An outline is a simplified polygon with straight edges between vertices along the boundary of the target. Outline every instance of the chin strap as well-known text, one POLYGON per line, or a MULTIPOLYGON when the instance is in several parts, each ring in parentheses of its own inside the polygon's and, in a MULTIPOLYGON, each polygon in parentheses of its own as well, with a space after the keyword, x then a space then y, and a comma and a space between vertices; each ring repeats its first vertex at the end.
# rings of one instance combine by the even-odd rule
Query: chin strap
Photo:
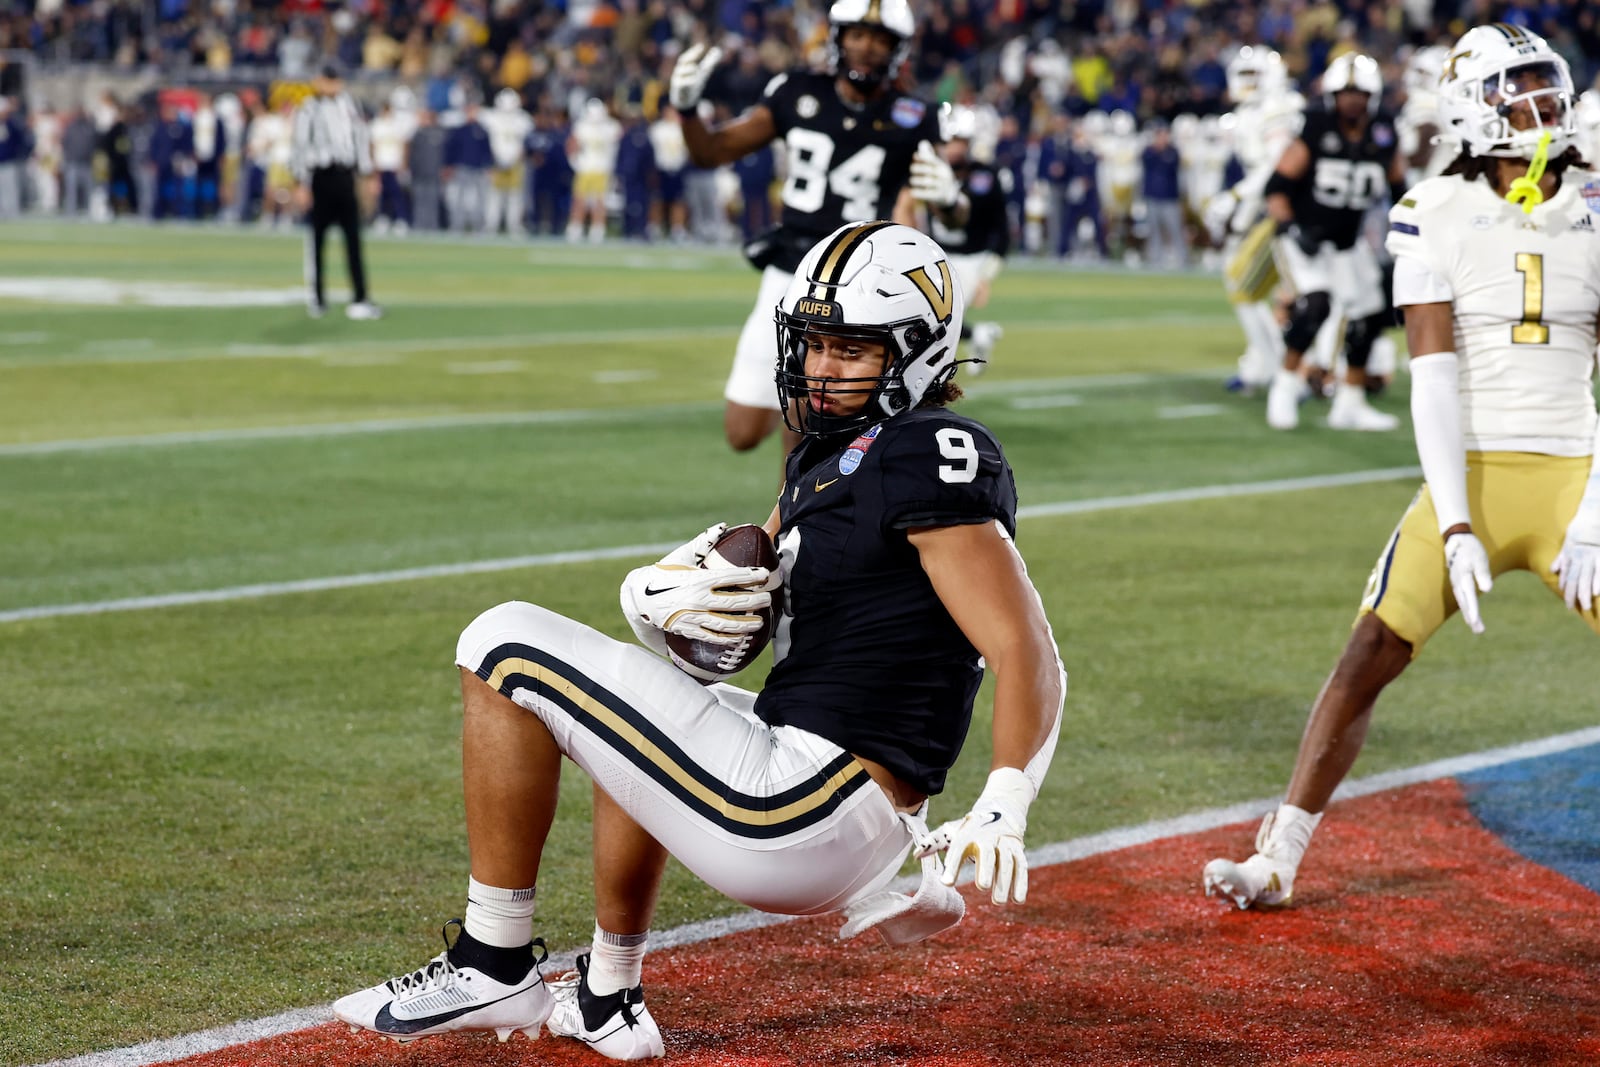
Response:
POLYGON ((1544 201, 1544 196, 1538 184, 1544 173, 1548 158, 1548 149, 1551 142, 1551 135, 1547 129, 1542 134, 1526 174, 1513 180, 1505 197, 1509 202, 1520 205, 1525 214, 1531 214, 1535 206, 1544 201))

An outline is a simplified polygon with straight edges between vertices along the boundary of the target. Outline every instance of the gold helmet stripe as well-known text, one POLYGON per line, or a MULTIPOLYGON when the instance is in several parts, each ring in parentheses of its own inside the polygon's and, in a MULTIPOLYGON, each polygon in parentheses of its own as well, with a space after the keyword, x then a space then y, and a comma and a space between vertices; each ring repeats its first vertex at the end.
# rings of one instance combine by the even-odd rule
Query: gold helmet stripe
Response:
POLYGON ((853 252, 865 238, 878 231, 894 224, 886 220, 858 224, 840 232, 822 254, 812 279, 814 298, 831 300, 834 296, 832 291, 841 281, 844 268, 853 252), (821 293, 824 287, 830 291, 825 297, 821 293))

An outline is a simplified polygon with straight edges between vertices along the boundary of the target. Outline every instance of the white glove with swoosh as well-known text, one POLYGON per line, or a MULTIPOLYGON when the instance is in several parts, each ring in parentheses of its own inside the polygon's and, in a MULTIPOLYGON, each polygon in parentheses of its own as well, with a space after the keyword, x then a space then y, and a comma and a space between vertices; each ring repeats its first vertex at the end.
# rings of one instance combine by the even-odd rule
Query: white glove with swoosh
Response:
POLYGON ((665 631, 719 645, 732 645, 761 626, 761 619, 751 612, 771 609, 771 591, 781 585, 781 574, 764 568, 726 568, 704 569, 702 565, 712 547, 728 527, 720 522, 655 563, 629 572, 620 589, 622 611, 643 645, 665 655, 665 631))
POLYGON ((675 64, 669 80, 669 101, 676 110, 691 114, 699 103, 712 73, 722 56, 722 50, 716 46, 708 49, 705 43, 696 43, 681 53, 675 64))
POLYGON ((984 790, 966 817, 940 825, 916 853, 919 858, 942 850, 945 854, 941 882, 953 886, 968 856, 973 859, 976 885, 981 890, 992 890, 991 899, 995 904, 1026 900, 1028 870, 1023 841, 1028 809, 1036 791, 1021 770, 1004 766, 991 772, 984 790))
POLYGON ((1464 621, 1474 633, 1483 633, 1485 628, 1480 615, 1477 593, 1490 591, 1493 584, 1489 560, 1482 544, 1475 534, 1468 532, 1457 532, 1445 541, 1445 554, 1451 586, 1464 621))

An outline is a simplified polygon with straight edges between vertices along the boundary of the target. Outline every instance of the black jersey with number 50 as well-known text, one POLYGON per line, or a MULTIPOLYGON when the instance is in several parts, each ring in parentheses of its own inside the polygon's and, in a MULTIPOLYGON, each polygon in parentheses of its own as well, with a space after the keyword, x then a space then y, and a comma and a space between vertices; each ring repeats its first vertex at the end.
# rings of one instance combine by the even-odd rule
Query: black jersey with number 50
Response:
POLYGON ((781 525, 778 545, 788 588, 774 640, 775 663, 754 708, 767 724, 799 726, 877 762, 929 796, 940 792, 965 737, 983 672, 979 655, 944 607, 906 534, 909 528, 1001 522, 1009 537, 1015 530, 1016 494, 1012 472, 995 437, 982 424, 938 407, 905 412, 851 437, 808 441, 790 456, 779 506, 781 525))
POLYGON ((1301 226, 1318 229, 1341 250, 1351 248, 1358 238, 1364 213, 1389 196, 1388 172, 1399 143, 1392 119, 1382 112, 1371 117, 1363 134, 1355 140, 1345 138, 1333 113, 1325 110, 1308 111, 1300 137, 1310 150, 1311 164, 1306 176, 1289 195, 1295 219, 1301 226))
POLYGON ((937 144, 941 140, 936 111, 921 99, 891 90, 855 109, 839 98, 834 75, 805 71, 794 71, 777 76, 767 85, 761 103, 771 112, 778 135, 785 141, 786 175, 782 191, 782 226, 819 239, 848 222, 890 219, 895 200, 908 178, 911 161, 920 140, 937 144))

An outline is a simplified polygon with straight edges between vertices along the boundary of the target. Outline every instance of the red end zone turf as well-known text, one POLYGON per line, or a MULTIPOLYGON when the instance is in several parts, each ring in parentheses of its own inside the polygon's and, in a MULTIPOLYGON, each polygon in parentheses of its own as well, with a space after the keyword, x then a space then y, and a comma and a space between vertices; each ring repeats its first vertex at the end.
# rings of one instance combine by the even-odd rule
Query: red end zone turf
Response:
MULTIPOLYGON (((1291 909, 1242 913, 1200 895, 1199 870, 1212 855, 1247 855, 1255 827, 1237 826, 1189 838, 1171 839, 1033 872, 1027 905, 997 910, 968 889, 969 913, 961 927, 928 943, 896 951, 868 941, 838 943, 833 919, 804 921, 651 954, 644 969, 647 995, 675 1064, 1163 1065, 1600 1064, 1600 896, 1511 852, 1472 818, 1452 780, 1337 804, 1314 840, 1291 909)), ((484 1067, 606 1062, 572 1041, 550 1038, 499 1045, 491 1035, 459 1035, 402 1046, 332 1024, 182 1061, 186 1067, 305 1064, 357 1067, 484 1067)))

